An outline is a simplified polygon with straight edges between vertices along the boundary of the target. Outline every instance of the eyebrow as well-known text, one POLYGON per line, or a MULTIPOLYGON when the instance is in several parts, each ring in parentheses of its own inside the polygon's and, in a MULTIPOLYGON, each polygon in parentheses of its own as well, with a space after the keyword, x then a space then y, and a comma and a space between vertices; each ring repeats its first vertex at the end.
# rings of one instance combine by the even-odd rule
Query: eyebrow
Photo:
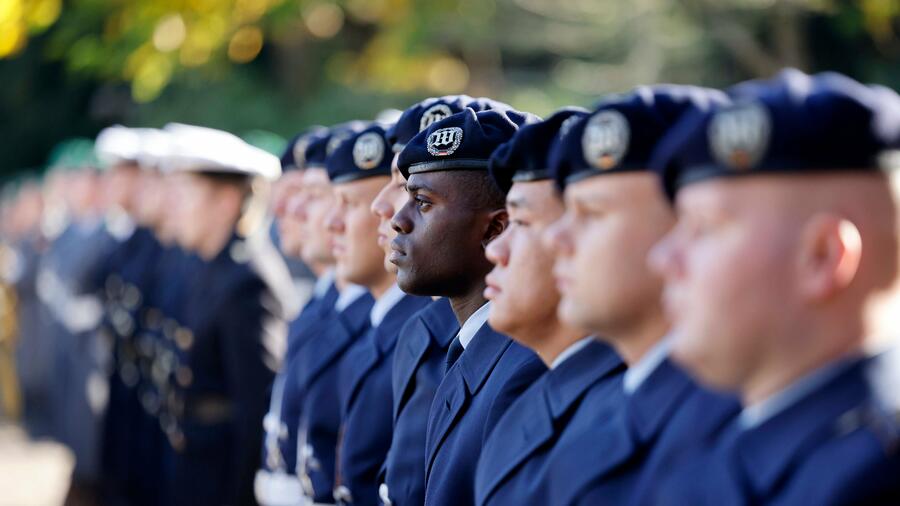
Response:
POLYGON ((506 208, 515 208, 517 209, 530 207, 528 205, 528 200, 524 198, 520 197, 518 198, 507 199, 506 204, 506 208))
POLYGON ((433 193, 438 193, 432 188, 425 184, 421 183, 412 184, 407 181, 406 188, 407 192, 411 192, 422 191, 422 190, 433 193))
POLYGON ((573 196, 567 201, 568 203, 580 205, 590 208, 608 208, 611 204, 615 204, 618 200, 608 195, 582 194, 573 196))

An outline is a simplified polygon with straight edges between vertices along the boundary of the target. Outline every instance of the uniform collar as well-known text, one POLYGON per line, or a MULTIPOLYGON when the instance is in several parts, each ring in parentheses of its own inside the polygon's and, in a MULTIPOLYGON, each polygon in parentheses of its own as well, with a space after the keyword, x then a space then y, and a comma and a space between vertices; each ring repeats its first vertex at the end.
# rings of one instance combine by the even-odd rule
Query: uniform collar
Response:
POLYGON ((341 290, 334 309, 338 312, 342 312, 362 296, 368 293, 368 291, 364 286, 353 284, 348 284, 341 290))
POLYGON ((466 349, 478 332, 485 324, 488 318, 490 309, 490 302, 487 302, 471 315, 462 326, 458 334, 459 339, 463 349, 466 349))
POLYGON ((490 374, 497 362, 509 346, 513 345, 510 338, 495 331, 487 324, 483 324, 477 329, 476 336, 470 340, 470 349, 464 351, 457 362, 461 374, 464 379, 469 392, 473 394, 479 390, 490 374))
POLYGON ((331 268, 327 270, 320 276, 316 280, 313 289, 313 298, 320 299, 324 298, 335 279, 335 270, 331 268))
POLYGON ((446 349, 459 330, 459 325, 448 298, 440 298, 432 303, 429 310, 423 311, 420 315, 421 320, 428 330, 431 337, 440 347, 446 349))
MULTIPOLYGON (((571 346, 566 351, 573 350, 568 359, 565 359, 545 375, 545 389, 551 416, 555 419, 559 419, 587 390, 600 382, 609 379, 620 378, 625 366, 618 354, 610 347, 604 343, 596 341, 593 337, 588 337, 571 346)), ((616 380, 614 390, 619 388, 616 380)))
POLYGON ((846 360, 841 360, 816 369, 795 381, 790 385, 783 389, 758 402, 743 409, 738 418, 738 422, 740 430, 749 430, 759 426, 812 393, 842 373, 851 364, 846 360))
POLYGON ((627 409, 637 435, 641 441, 646 442, 653 440, 666 425, 685 398, 695 386, 685 372, 675 365, 665 355, 632 393, 626 395, 627 409))
POLYGON ((656 344, 649 350, 634 364, 628 368, 624 375, 623 382, 623 387, 626 394, 630 395, 634 393, 641 385, 660 365, 668 356, 671 345, 671 339, 666 337, 656 344))
POLYGON ((549 369, 553 370, 555 369, 568 359, 577 353, 594 340, 594 336, 588 336, 572 344, 560 353, 551 363, 549 369))
POLYGON ((370 320, 372 327, 378 327, 382 322, 389 311, 401 301, 405 294, 395 282, 381 297, 375 301, 370 313, 370 320))
POLYGON ((803 454, 821 446, 823 440, 845 434, 867 423, 867 417, 860 414, 858 409, 871 401, 871 394, 864 373, 864 360, 842 360, 840 366, 819 377, 816 386, 761 424, 751 429, 739 431, 726 444, 726 451, 734 451, 729 460, 739 464, 743 478, 753 489, 756 495, 765 496, 782 480, 785 474, 790 471, 803 454))

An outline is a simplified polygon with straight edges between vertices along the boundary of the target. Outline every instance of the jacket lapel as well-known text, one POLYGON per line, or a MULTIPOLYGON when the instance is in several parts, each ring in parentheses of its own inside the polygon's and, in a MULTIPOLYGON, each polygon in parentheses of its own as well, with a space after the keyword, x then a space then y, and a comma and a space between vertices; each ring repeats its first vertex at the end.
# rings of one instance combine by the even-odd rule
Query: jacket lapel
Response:
POLYGON ((299 377, 300 385, 305 388, 313 382, 318 375, 334 362, 353 342, 365 329, 368 324, 368 313, 372 303, 371 295, 365 294, 355 301, 341 313, 335 313, 327 321, 330 325, 326 326, 325 332, 312 338, 301 354, 302 366, 299 377))
POLYGON ((692 389, 692 382, 684 372, 673 364, 669 359, 664 359, 628 399, 626 406, 637 434, 642 444, 650 444, 663 429, 670 418, 686 398, 692 389))
POLYGON ((549 407, 544 399, 544 392, 548 372, 531 387, 513 404, 496 429, 503 437, 490 438, 491 446, 481 453, 483 462, 479 463, 479 468, 487 469, 491 474, 486 477, 485 498, 489 497, 500 484, 524 461, 539 448, 552 439, 555 433, 554 426, 549 407), (505 420, 512 424, 504 424, 505 420))
MULTIPOLYGON (((620 376, 625 371, 626 366, 617 353, 608 345, 593 340, 581 350, 564 362, 555 370, 547 374, 547 385, 545 390, 552 418, 557 420, 566 415, 591 387, 601 381, 620 376)), ((620 383, 614 383, 615 387, 620 388, 620 383)))
POLYGON ((380 361, 380 354, 376 346, 376 340, 379 330, 376 328, 371 328, 366 333, 346 355, 346 361, 342 367, 349 364, 352 368, 344 400, 343 413, 347 413, 352 405, 361 384, 364 380, 380 361))
POLYGON ((510 338, 493 330, 488 324, 484 324, 475 335, 468 347, 462 354, 458 361, 460 371, 465 381, 469 393, 473 395, 479 391, 506 350, 512 343, 510 338))
POLYGON ((430 412, 426 436, 426 480, 429 475, 437 452, 451 429, 463 413, 463 409, 468 403, 470 397, 459 367, 454 366, 450 369, 438 388, 434 398, 430 412))
POLYGON ((477 394, 503 353, 513 343, 509 338, 496 332, 486 324, 478 331, 472 341, 454 365, 449 369, 436 394, 429 417, 427 459, 427 472, 429 473, 437 452, 457 421, 463 414, 463 408, 467 407, 469 399, 477 394))
POLYGON ((371 372, 378 365, 391 354, 397 341, 399 330, 413 312, 422 307, 427 300, 420 297, 405 295, 388 312, 378 327, 370 329, 361 341, 358 349, 354 350, 354 356, 350 359, 354 369, 348 388, 344 408, 346 412, 352 404, 361 383, 371 372))
POLYGON ((404 339, 399 342, 395 357, 392 381, 394 387, 393 410, 393 416, 395 421, 411 393, 409 384, 430 347, 434 346, 445 350, 458 330, 459 325, 447 299, 440 299, 431 303, 411 320, 403 335, 404 339))

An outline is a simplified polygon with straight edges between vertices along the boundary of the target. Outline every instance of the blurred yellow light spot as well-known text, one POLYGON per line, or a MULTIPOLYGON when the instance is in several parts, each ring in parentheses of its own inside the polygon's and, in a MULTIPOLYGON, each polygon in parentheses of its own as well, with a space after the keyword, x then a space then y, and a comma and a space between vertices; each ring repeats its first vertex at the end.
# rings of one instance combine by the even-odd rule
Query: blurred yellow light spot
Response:
POLYGON ((251 61, 258 55, 262 48, 263 42, 263 35, 261 30, 255 26, 249 26, 242 28, 235 32, 230 41, 228 48, 228 55, 231 60, 237 63, 246 63, 251 61))
POLYGON ((211 53, 210 49, 202 46, 191 44, 185 44, 181 49, 179 56, 179 60, 181 64, 187 67, 196 67, 206 64, 209 60, 211 53))
POLYGON ((387 5, 386 0, 349 0, 346 5, 349 12, 353 17, 362 21, 370 23, 375 23, 382 19, 385 13, 387 5))
POLYGON ((26 18, 29 27, 36 31, 44 30, 55 22, 59 17, 62 8, 60 0, 38 0, 32 2, 26 18))
POLYGON ((20 22, 22 15, 22 4, 20 0, 0 0, 0 27, 8 23, 16 23, 20 22))
POLYGON ((8 24, 6 25, 0 25, 0 58, 8 57, 16 54, 25 46, 25 40, 24 31, 20 24, 8 24))
POLYGON ((266 11, 268 7, 268 0, 236 0, 234 7, 234 18, 239 22, 247 23, 257 21, 266 11))
POLYGON ((170 81, 173 69, 173 64, 166 56, 156 53, 146 58, 138 69, 132 82, 132 95, 136 102, 142 103, 149 102, 157 98, 165 87, 170 81))
POLYGON ((162 18, 157 24, 154 30, 152 39, 154 45, 159 51, 166 52, 173 51, 181 47, 185 40, 187 31, 185 24, 182 18, 179 14, 172 14, 162 18))
POLYGON ((194 11, 200 13, 207 13, 212 11, 217 6, 218 0, 188 0, 188 6, 194 11))
POLYGON ((325 39, 333 37, 340 31, 343 26, 344 20, 344 14, 340 7, 332 3, 317 3, 310 7, 303 12, 304 20, 307 28, 312 35, 319 38, 325 39))
POLYGON ((433 60, 428 70, 426 81, 429 88, 437 92, 444 93, 458 93, 464 91, 469 81, 469 70, 466 64, 462 61, 453 57, 445 56, 433 60))

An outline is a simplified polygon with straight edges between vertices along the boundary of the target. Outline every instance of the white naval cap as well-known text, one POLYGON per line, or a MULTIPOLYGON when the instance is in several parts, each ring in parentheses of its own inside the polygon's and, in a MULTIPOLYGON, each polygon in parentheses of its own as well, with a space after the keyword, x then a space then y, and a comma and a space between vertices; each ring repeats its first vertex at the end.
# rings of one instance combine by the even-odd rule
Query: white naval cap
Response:
POLYGON ((143 168, 147 169, 164 170, 168 165, 173 152, 173 139, 172 134, 162 129, 150 128, 137 129, 140 143, 137 155, 137 162, 143 168))
POLYGON ((270 180, 276 180, 281 174, 281 166, 279 158, 263 150, 250 145, 238 137, 227 132, 210 128, 176 123, 171 123, 164 126, 164 131, 171 135, 172 149, 168 159, 167 168, 174 172, 211 172, 230 173, 249 176, 260 176, 270 180))
POLYGON ((122 163, 128 163, 137 162, 141 144, 141 140, 140 135, 137 130, 119 125, 115 125, 104 129, 98 134, 94 144, 95 153, 101 164, 107 167, 122 163))

